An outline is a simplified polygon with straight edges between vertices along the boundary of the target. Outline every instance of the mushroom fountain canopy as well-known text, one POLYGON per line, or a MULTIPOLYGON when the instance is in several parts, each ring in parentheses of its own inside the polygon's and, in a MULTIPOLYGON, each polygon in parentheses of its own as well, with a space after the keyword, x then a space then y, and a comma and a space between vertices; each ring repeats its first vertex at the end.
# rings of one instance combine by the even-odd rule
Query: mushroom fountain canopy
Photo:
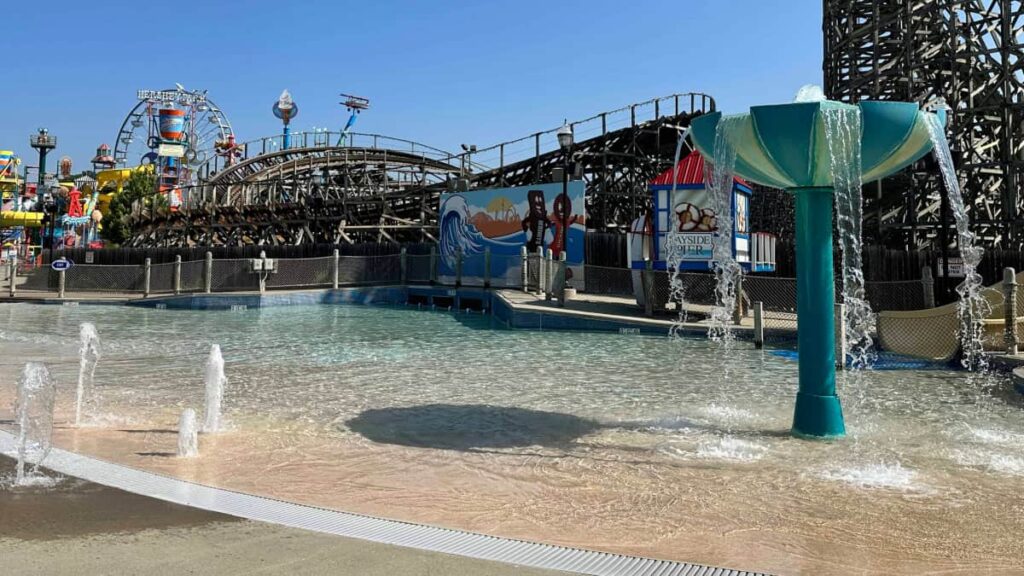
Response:
MULTIPOLYGON (((870 182, 893 174, 929 153, 932 147, 925 113, 915 103, 868 101, 853 105, 826 100, 822 101, 751 107, 749 114, 737 115, 735 129, 725 135, 736 153, 734 175, 762 185, 786 189, 813 187, 830 187, 834 185, 824 115, 833 110, 861 111, 861 169, 863 182, 870 182)), ((719 112, 693 119, 690 135, 697 148, 705 158, 714 159, 716 130, 723 115, 719 112)), ((936 112, 944 123, 945 111, 940 109, 936 112)))

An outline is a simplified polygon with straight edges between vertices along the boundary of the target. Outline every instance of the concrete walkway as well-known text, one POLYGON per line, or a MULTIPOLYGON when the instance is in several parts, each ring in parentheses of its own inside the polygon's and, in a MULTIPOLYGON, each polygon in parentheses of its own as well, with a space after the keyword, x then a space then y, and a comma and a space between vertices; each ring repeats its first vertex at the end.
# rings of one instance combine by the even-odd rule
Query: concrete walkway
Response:
MULTIPOLYGON (((65 478, 53 488, 0 488, 0 556, 3 574, 69 576, 83 574, 130 575, 145 574, 294 574, 298 575, 347 574, 369 576, 403 575, 408 576, 476 575, 485 576, 554 576, 560 573, 381 544, 250 521, 157 500, 71 478, 65 478)), ((0 479, 13 473, 13 461, 0 455, 0 479)))

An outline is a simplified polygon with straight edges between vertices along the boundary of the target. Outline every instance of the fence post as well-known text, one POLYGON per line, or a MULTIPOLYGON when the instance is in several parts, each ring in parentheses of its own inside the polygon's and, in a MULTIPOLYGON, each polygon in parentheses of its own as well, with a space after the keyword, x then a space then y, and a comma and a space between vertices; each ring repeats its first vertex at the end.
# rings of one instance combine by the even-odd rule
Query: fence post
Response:
POLYGON ((537 249, 538 269, 538 286, 537 295, 539 296, 543 294, 544 290, 545 278, 544 248, 539 245, 537 249))
POLYGON ((265 284, 267 276, 267 259, 265 251, 260 251, 259 257, 261 262, 260 271, 258 276, 259 282, 259 291, 261 294, 265 293, 265 284))
POLYGON ((455 278, 455 286, 460 287, 462 283, 463 254, 462 248, 457 246, 456 253, 455 278))
POLYGON ((1018 345, 1016 323, 1017 313, 1017 299, 1016 297, 1018 286, 1015 279, 1016 273, 1014 268, 1008 267, 1004 269, 1004 276, 1003 280, 1004 288, 1004 336, 1006 349, 1006 353, 1010 355, 1014 355, 1018 354, 1018 345))
POLYGON ((490 247, 485 247, 484 254, 484 289, 490 288, 491 280, 491 251, 490 247))
POLYGON ((930 265, 922 268, 922 284, 924 300, 924 308, 929 309, 935 307, 934 286, 934 279, 930 265))
POLYGON ((58 297, 62 299, 65 297, 65 288, 66 284, 65 269, 61 269, 58 273, 58 297))
POLYGON ((762 349, 764 345, 763 305, 762 301, 757 301, 753 303, 754 327, 754 345, 756 349, 762 349))
POLYGON ((549 301, 553 298, 554 270, 554 254, 552 249, 548 248, 545 253, 545 259, 544 263, 545 269, 545 278, 546 282, 544 288, 545 301, 549 301))
POLYGON ((645 316, 653 317, 654 313, 654 297, 653 276, 652 272, 653 268, 653 262, 648 258, 644 260, 644 268, 641 272, 641 285, 644 297, 645 316))
POLYGON ((340 253, 338 249, 334 249, 333 253, 332 266, 332 288, 336 290, 339 288, 340 253))
POLYGON ((205 254, 204 271, 204 288, 206 293, 211 293, 212 289, 212 281, 213 261, 212 252, 207 251, 205 254))
POLYGON ((842 303, 835 303, 834 308, 835 342, 836 349, 835 352, 835 360, 837 369, 845 369, 846 359, 847 344, 845 326, 846 306, 842 303))
POLYGON ((528 293, 529 283, 529 265, 528 250, 525 246, 521 246, 521 277, 522 289, 524 293, 528 293))
POLYGON ((181 290, 181 270, 182 262, 181 255, 176 255, 175 260, 174 267, 173 286, 173 290, 175 295, 180 294, 181 290))
POLYGON ((150 296, 151 288, 151 258, 147 257, 144 261, 144 268, 143 291, 143 298, 147 298, 150 296))
POLYGON ((435 284, 437 279, 437 257, 436 246, 430 246, 430 259, 429 264, 430 268, 429 275, 429 280, 430 284, 435 284))
POLYGON ((740 325, 744 315, 743 302, 743 276, 741 272, 736 278, 735 291, 736 299, 733 314, 733 324, 740 325))
POLYGON ((403 246, 400 251, 400 285, 407 285, 407 249, 403 246))
POLYGON ((17 264, 16 260, 12 259, 9 264, 9 280, 10 284, 9 289, 9 294, 12 298, 16 295, 16 286, 17 264))
POLYGON ((556 275, 559 280, 557 288, 557 302, 559 307, 565 307, 565 294, 567 266, 567 255, 564 250, 559 253, 558 264, 560 274, 556 275))

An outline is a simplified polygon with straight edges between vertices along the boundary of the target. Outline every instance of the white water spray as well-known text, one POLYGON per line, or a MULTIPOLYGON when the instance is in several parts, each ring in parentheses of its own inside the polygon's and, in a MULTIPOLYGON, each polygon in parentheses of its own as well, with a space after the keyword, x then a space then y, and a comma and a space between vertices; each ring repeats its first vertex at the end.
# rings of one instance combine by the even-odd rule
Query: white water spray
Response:
POLYGON ((834 184, 836 219, 841 250, 842 292, 845 309, 843 327, 848 348, 844 351, 854 370, 862 369, 870 365, 874 356, 872 334, 875 323, 875 316, 866 297, 862 253, 862 226, 863 218, 861 140, 861 117, 859 108, 824 109, 823 116, 834 184))
MULTIPOLYGON (((679 265, 681 261, 684 250, 682 242, 682 237, 678 232, 678 225, 673 221, 667 233, 666 240, 666 264, 671 271, 670 282, 670 300, 678 305, 678 317, 672 328, 672 335, 678 335, 678 329, 687 322, 687 310, 685 296, 685 286, 679 265)), ((679 134, 674 159, 673 182, 669 198, 670 203, 674 202, 679 178, 678 174, 682 148, 689 131, 689 127, 679 134)))
POLYGON ((794 102, 798 103, 813 102, 822 102, 827 99, 821 86, 814 84, 808 84, 801 87, 795 96, 794 102))
POLYGON ((82 417, 83 407, 89 397, 93 395, 93 385, 96 367, 100 358, 99 347, 99 338, 95 326, 88 322, 83 322, 80 326, 80 362, 76 393, 75 427, 80 426, 82 417))
POLYGON ((186 408, 182 413, 179 420, 178 429, 178 443, 177 456, 182 457, 190 458, 199 456, 198 443, 198 435, 197 416, 195 410, 191 408, 186 408))
POLYGON ((957 231, 959 252, 963 262, 964 280, 956 289, 959 296, 958 313, 960 321, 960 340, 962 351, 962 365, 969 370, 983 372, 987 369, 988 362, 984 352, 984 321, 991 312, 991 306, 982 294, 983 280, 977 269, 983 254, 983 249, 975 244, 976 236, 970 229, 968 217, 953 163, 952 156, 942 123, 936 114, 927 114, 927 123, 935 154, 946 186, 949 203, 954 216, 957 231))
POLYGON ((723 116, 717 123, 713 165, 705 164, 705 178, 716 220, 716 231, 713 241, 713 256, 716 278, 716 304, 712 310, 708 332, 709 339, 730 343, 734 338, 732 327, 733 313, 736 307, 737 296, 736 289, 738 281, 742 275, 742 269, 733 254, 733 208, 732 203, 736 151, 732 144, 732 137, 742 120, 742 116, 723 116))
POLYGON ((16 478, 15 484, 19 486, 29 485, 37 474, 39 465, 48 454, 51 448, 55 386, 45 365, 40 363, 30 362, 25 367, 17 386, 17 394, 15 406, 15 419, 18 426, 16 478), (26 465, 32 465, 32 469, 26 472, 26 465))
POLYGON ((227 381, 224 371, 224 362, 219 345, 213 344, 211 348, 205 371, 205 410, 203 432, 213 433, 222 431, 221 410, 224 388, 227 381))

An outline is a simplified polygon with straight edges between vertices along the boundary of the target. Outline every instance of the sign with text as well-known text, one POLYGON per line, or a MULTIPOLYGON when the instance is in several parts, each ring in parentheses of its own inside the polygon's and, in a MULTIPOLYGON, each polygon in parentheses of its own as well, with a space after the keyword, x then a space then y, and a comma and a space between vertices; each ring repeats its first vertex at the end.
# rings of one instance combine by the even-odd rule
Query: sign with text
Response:
POLYGON ((205 92, 191 92, 183 90, 167 90, 163 91, 145 90, 137 90, 137 96, 139 100, 158 102, 177 102, 185 105, 189 105, 201 103, 207 100, 205 92))
POLYGON ((162 144, 159 145, 157 152, 160 157, 180 158, 184 156, 185 152, 184 146, 180 144, 162 144))
MULTIPOLYGON (((948 269, 950 278, 961 278, 965 277, 965 273, 963 259, 959 257, 953 257, 948 259, 948 269)), ((937 259, 937 277, 944 277, 945 271, 944 262, 942 258, 937 259)))
POLYGON ((675 243, 679 250, 680 259, 686 261, 700 261, 711 260, 713 255, 713 233, 677 233, 675 243))

